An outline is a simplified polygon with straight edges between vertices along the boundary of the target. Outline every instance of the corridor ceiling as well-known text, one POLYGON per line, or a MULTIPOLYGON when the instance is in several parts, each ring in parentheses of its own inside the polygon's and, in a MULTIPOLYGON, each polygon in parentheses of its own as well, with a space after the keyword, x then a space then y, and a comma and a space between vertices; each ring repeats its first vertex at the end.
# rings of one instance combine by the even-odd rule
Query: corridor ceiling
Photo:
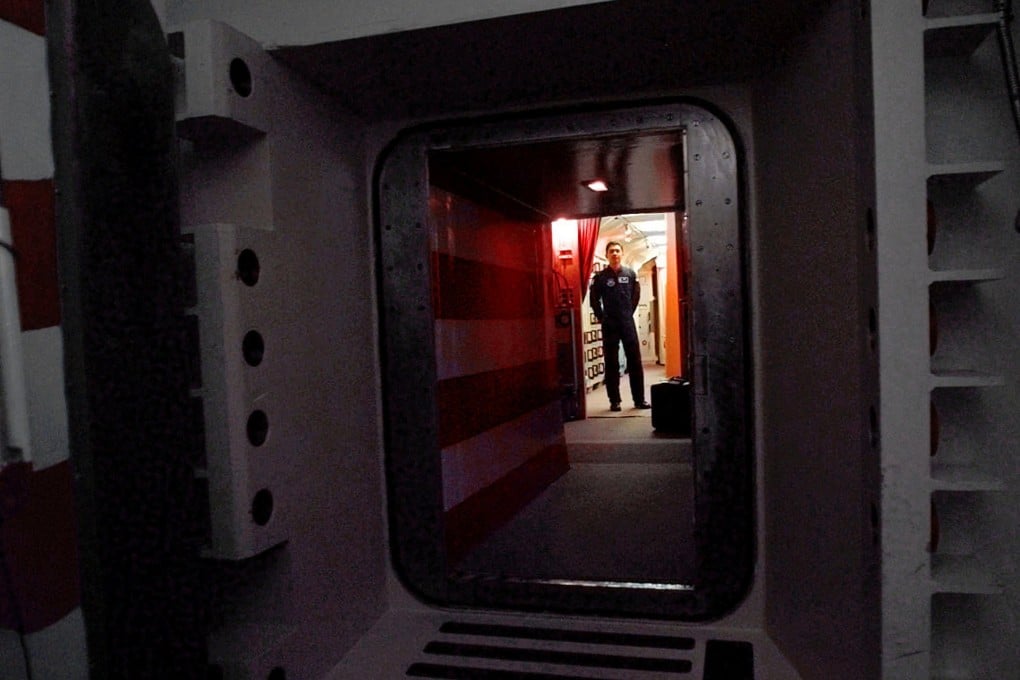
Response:
POLYGON ((606 137, 549 141, 488 148, 433 152, 430 167, 434 180, 452 190, 478 198, 487 203, 498 202, 505 211, 529 218, 537 216, 549 221, 561 218, 591 217, 643 211, 669 211, 683 208, 682 130, 662 132, 633 132, 606 137), (592 191, 586 184, 593 179, 603 180, 609 189, 604 192, 592 191))

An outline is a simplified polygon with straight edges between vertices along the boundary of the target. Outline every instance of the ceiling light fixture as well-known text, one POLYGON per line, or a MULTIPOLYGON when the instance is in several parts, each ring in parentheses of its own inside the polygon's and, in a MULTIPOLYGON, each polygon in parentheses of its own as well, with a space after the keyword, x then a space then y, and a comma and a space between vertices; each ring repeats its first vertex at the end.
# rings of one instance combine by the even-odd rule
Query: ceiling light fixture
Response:
POLYGON ((608 191, 608 186, 604 181, 599 179, 595 179, 585 183, 585 186, 592 191, 597 192, 604 192, 608 191))

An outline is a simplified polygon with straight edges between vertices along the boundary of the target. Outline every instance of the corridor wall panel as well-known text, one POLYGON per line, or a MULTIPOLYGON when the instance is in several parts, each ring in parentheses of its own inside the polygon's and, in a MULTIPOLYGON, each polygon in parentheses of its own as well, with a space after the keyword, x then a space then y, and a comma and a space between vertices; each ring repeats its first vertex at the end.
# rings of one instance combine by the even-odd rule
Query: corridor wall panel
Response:
POLYGON ((436 338, 438 414, 448 546, 457 554, 515 512, 568 468, 559 399, 555 340, 550 225, 516 220, 448 191, 434 187, 429 201, 432 226, 432 290, 436 338))

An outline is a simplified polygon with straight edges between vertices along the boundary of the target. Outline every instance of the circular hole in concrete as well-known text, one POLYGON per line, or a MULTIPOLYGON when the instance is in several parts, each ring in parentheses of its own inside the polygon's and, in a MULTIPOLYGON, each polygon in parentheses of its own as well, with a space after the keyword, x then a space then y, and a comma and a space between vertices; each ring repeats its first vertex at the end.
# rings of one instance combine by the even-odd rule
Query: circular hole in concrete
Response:
POLYGON ((267 440, 269 426, 267 414, 260 410, 256 410, 249 416, 246 427, 247 435, 251 444, 255 446, 260 446, 267 440))
POLYGON ((260 275, 260 265, 259 260, 255 252, 250 249, 244 249, 239 253, 237 261, 237 273, 242 282, 249 286, 253 286, 258 282, 260 275))
POLYGON ((251 512, 253 520, 258 526, 265 526, 269 521, 273 512, 273 497, 271 493, 268 489, 261 489, 254 496, 251 507, 251 512))
POLYGON ((242 350, 245 362, 251 366, 258 366, 262 361, 265 349, 264 345, 264 341, 259 331, 251 330, 244 337, 242 343, 242 350))
POLYGON ((252 82, 252 76, 249 68, 245 62, 239 58, 233 58, 229 65, 229 79, 236 93, 242 97, 248 97, 252 92, 253 87, 252 82))

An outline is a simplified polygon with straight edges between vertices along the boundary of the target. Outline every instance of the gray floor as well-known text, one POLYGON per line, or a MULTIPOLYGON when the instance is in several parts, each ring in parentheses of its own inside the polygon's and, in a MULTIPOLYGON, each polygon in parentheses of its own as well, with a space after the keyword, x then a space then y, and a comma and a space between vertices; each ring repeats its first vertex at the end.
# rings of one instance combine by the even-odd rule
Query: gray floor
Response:
MULTIPOLYGON (((565 423, 570 470, 516 516, 477 547, 458 566, 456 571, 530 579, 555 579, 687 583, 693 571, 693 485, 691 475, 689 440, 653 432, 649 410, 625 409, 618 413, 610 413, 603 389, 597 388, 587 399, 588 419, 565 423)), ((646 367, 646 385, 661 379, 661 367, 646 367)))

